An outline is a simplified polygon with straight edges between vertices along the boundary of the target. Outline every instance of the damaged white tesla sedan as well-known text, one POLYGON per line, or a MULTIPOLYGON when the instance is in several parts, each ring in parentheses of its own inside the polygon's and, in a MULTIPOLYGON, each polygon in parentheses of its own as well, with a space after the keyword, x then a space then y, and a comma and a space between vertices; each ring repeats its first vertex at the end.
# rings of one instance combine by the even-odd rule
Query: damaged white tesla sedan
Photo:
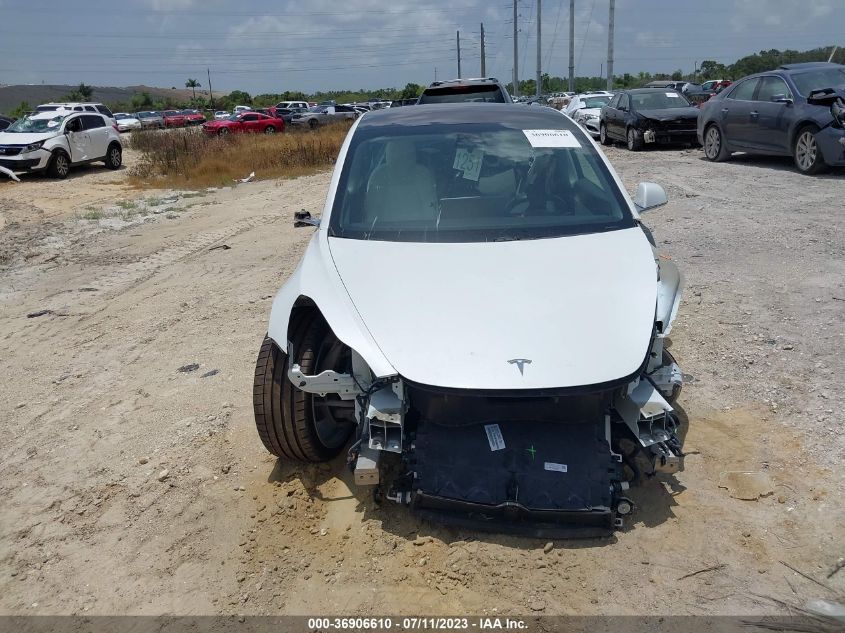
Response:
POLYGON ((472 527, 547 537, 609 535, 634 508, 625 494, 630 481, 644 474, 679 471, 684 461, 673 404, 681 389, 682 373, 664 345, 680 302, 682 279, 673 263, 657 256, 649 233, 640 223, 640 212, 667 202, 661 186, 641 183, 633 202, 597 145, 571 120, 552 109, 469 103, 394 109, 369 114, 356 122, 341 149, 321 218, 297 213, 297 224, 317 227, 299 266, 274 299, 267 336, 258 355, 254 387, 255 419, 262 442, 274 456, 305 462, 328 461, 345 450, 357 484, 376 486, 385 498, 407 505, 427 518, 472 527))

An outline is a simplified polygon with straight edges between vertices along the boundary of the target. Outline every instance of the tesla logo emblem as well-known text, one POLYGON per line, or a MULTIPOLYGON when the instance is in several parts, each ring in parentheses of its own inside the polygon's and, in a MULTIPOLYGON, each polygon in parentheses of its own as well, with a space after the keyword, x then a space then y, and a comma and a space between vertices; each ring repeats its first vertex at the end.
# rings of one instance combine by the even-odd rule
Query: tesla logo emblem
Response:
POLYGON ((524 359, 521 358, 517 359, 511 359, 507 361, 510 364, 515 364, 517 367, 521 375, 524 375, 524 366, 527 364, 531 364, 532 361, 529 359, 524 359))

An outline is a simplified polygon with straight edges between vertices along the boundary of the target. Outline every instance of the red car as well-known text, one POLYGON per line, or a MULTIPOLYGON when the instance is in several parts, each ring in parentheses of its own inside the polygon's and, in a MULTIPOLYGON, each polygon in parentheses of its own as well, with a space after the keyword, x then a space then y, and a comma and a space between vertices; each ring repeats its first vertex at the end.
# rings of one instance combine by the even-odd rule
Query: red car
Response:
POLYGON ((261 132, 267 134, 271 134, 284 131, 285 125, 282 119, 272 117, 256 112, 247 111, 225 119, 210 121, 203 124, 203 131, 208 134, 213 134, 223 136, 230 133, 261 132))
POLYGON ((186 125, 200 125, 206 122, 206 117, 201 113, 195 110, 183 110, 179 113, 183 116, 186 125))
POLYGON ((186 119, 184 114, 179 111, 173 110, 167 110, 163 112, 164 126, 168 128, 171 127, 182 127, 186 125, 186 119))

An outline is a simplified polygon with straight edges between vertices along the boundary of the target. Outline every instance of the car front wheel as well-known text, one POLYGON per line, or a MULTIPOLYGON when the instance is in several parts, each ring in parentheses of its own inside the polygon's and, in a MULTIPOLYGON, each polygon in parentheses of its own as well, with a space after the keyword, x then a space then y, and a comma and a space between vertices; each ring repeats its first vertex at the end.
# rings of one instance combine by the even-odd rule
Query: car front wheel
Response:
POLYGON ((49 163, 47 172, 50 177, 60 179, 64 179, 68 176, 70 168, 70 160, 67 154, 60 150, 54 153, 49 163))
MULTIPOLYGON (((288 379, 288 356, 268 337, 264 338, 256 363, 253 392, 254 417, 259 437, 267 450, 276 456, 302 462, 322 462, 330 460, 341 452, 355 427, 354 400, 342 400, 335 394, 321 395, 302 391, 288 379)), ((319 312, 311 309, 297 309, 291 316, 290 329, 292 361, 299 365, 305 375, 315 375, 327 370, 342 372, 351 371, 351 352, 335 336, 319 312)))
POLYGON ((318 125, 318 123, 316 119, 311 119, 308 124, 311 130, 315 129, 318 125))
POLYGON ((704 137, 704 152, 707 159, 714 162, 718 162, 726 160, 730 157, 730 152, 726 149, 723 137, 720 130, 717 125, 713 124, 706 129, 704 137))
POLYGON ((801 173, 810 175, 819 173, 825 170, 826 166, 815 136, 818 130, 815 126, 806 126, 799 131, 795 141, 793 152, 794 160, 796 166, 801 173))
POLYGON ((643 145, 643 134, 632 128, 629 128, 627 134, 627 146, 630 151, 638 151, 642 149, 643 145))
POLYGON ((599 135, 601 144, 607 146, 611 145, 611 141, 607 134, 607 130, 606 126, 603 122, 600 126, 600 130, 599 135))
POLYGON ((264 133, 269 135, 270 134, 274 134, 276 131, 275 127, 271 126, 269 126, 265 128, 264 133))

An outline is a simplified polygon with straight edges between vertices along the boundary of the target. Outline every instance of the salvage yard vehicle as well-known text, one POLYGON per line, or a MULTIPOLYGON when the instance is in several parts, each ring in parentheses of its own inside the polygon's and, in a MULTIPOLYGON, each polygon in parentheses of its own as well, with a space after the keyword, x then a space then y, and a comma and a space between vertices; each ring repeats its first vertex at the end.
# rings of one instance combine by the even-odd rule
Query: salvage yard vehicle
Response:
POLYGON ((181 111, 173 110, 165 110, 162 114, 164 125, 165 128, 182 127, 186 126, 186 116, 181 111))
POLYGON ((203 114, 196 110, 188 109, 184 110, 181 110, 180 113, 184 118, 185 125, 201 125, 206 122, 206 118, 203 114))
POLYGON ((110 169, 118 169, 122 163, 122 146, 118 130, 111 124, 111 119, 98 113, 78 112, 66 110, 40 112, 21 118, 0 134, 0 166, 17 173, 46 171, 49 176, 61 179, 66 178, 72 166, 101 161, 110 169))
POLYGON ((143 128, 142 127, 141 121, 133 115, 126 113, 115 113, 114 117, 118 131, 121 132, 125 132, 143 128))
POLYGON ((563 111, 566 114, 583 127, 595 138, 599 136, 599 121, 602 108, 607 105, 613 97, 613 93, 587 93, 572 97, 570 102, 563 111))
POLYGON ((690 103, 681 93, 673 89, 662 89, 644 88, 621 91, 615 95, 608 105, 601 109, 599 127, 599 136, 603 145, 610 145, 616 140, 626 142, 629 150, 634 151, 642 149, 645 144, 697 144, 696 127, 699 110, 690 103))
POLYGON ((162 129, 165 127, 164 118, 160 112, 154 111, 142 111, 135 114, 136 118, 141 122, 142 129, 162 129))
POLYGON ((108 107, 101 103, 95 102, 55 102, 38 105, 35 110, 37 112, 46 112, 62 110, 68 110, 78 112, 86 112, 99 113, 110 119, 111 124, 115 123, 113 114, 108 107))
POLYGON ((792 156, 796 167, 801 173, 812 174, 823 172, 829 166, 845 166, 845 66, 832 63, 815 62, 784 65, 773 71, 755 74, 738 81, 702 106, 698 126, 699 141, 703 144, 706 158, 712 161, 727 160, 734 150, 756 154, 792 156))
POLYGON ((223 136, 233 133, 245 133, 249 132, 271 134, 284 131, 285 124, 283 119, 268 116, 257 112, 249 111, 233 115, 226 119, 209 121, 203 124, 202 129, 207 134, 223 136))
POLYGON ((295 225, 317 227, 298 267, 276 295, 254 373, 254 412, 258 433, 267 450, 286 461, 324 462, 345 451, 357 485, 374 486, 374 496, 406 505, 425 518, 469 527, 547 537, 609 535, 634 508, 625 493, 630 481, 655 471, 674 473, 684 464, 673 403, 682 389, 682 374, 665 344, 680 303, 682 279, 674 263, 658 256, 639 214, 668 200, 659 184, 641 183, 632 202, 600 148, 570 119, 549 108, 467 103, 394 108, 362 116, 351 129, 337 159, 327 200, 320 219, 297 212, 295 225))
POLYGON ((310 108, 303 112, 293 114, 290 120, 291 124, 312 129, 329 123, 347 120, 353 121, 360 116, 358 111, 350 106, 336 105, 319 105, 310 108))
POLYGON ((416 104, 452 103, 467 102, 512 103, 512 99, 505 88, 496 78, 490 77, 480 78, 456 79, 444 81, 434 81, 423 91, 416 104))

